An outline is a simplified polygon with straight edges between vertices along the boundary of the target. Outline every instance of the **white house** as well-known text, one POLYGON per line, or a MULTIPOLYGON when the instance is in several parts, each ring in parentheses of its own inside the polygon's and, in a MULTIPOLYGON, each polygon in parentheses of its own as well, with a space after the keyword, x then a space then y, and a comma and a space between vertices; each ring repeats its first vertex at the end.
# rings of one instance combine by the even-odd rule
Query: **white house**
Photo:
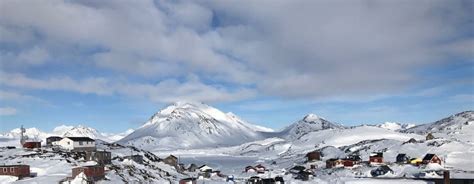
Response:
POLYGON ((206 165, 202 165, 202 166, 198 168, 201 172, 206 172, 206 171, 210 172, 214 169, 206 165))
POLYGON ((88 137, 65 137, 59 141, 55 142, 53 142, 53 145, 56 145, 61 147, 64 149, 76 151, 92 151, 96 150, 96 147, 95 140, 88 137))

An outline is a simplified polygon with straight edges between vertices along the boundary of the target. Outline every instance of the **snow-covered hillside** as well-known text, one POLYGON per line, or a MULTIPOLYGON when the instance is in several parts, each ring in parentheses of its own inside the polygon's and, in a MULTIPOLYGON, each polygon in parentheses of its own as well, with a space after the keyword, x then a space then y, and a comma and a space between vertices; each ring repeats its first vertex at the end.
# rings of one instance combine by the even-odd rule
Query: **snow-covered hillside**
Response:
MULTIPOLYGON (((55 128, 54 128, 52 132, 47 132, 40 130, 36 128, 25 128, 25 134, 28 138, 30 140, 40 141, 45 142, 46 138, 50 136, 73 137, 89 137, 95 139, 99 139, 103 141, 110 142, 114 142, 121 139, 127 135, 131 133, 132 130, 128 130, 125 132, 116 134, 110 133, 102 133, 93 128, 88 127, 81 125, 75 126, 71 126, 61 125, 55 128)), ((21 138, 21 131, 19 127, 8 132, 0 133, 0 146, 5 145, 15 145, 19 144, 20 136, 21 138)))
POLYGON ((474 144, 474 138, 473 140, 474 132, 474 111, 466 111, 459 113, 432 123, 424 124, 413 127, 402 132, 413 133, 423 134, 432 133, 436 137, 442 137, 469 143, 474 144))
POLYGON ((230 113, 224 113, 217 109, 203 103, 185 102, 177 102, 161 110, 151 117, 145 124, 123 139, 118 142, 128 144, 143 148, 154 149, 166 149, 189 148, 207 147, 228 146, 240 144, 251 141, 262 139, 261 131, 268 131, 269 129, 247 123, 239 118, 235 115, 230 113))
POLYGON ((291 140, 297 139, 300 137, 312 132, 329 129, 344 129, 345 127, 341 125, 334 123, 331 122, 325 119, 314 114, 308 114, 302 119, 292 124, 284 129, 279 133, 281 137, 291 140))
POLYGON ((394 122, 384 122, 384 123, 376 125, 378 127, 390 130, 396 131, 400 131, 408 129, 413 127, 417 125, 413 124, 404 123, 406 124, 394 122))
POLYGON ((405 132, 421 133, 422 134, 430 132, 434 132, 441 133, 439 132, 447 133, 454 132, 462 130, 464 126, 468 126, 474 123, 474 111, 465 111, 451 116, 432 123, 424 124, 413 127, 404 131, 405 132))

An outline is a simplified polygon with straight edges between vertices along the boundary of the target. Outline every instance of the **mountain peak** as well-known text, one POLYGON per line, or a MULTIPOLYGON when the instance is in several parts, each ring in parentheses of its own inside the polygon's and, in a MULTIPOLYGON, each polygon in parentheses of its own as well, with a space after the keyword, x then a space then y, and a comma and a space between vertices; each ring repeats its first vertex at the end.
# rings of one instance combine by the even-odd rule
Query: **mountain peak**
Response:
POLYGON ((308 122, 310 122, 315 121, 321 119, 325 119, 315 114, 309 113, 311 114, 306 115, 303 119, 303 121, 308 122))

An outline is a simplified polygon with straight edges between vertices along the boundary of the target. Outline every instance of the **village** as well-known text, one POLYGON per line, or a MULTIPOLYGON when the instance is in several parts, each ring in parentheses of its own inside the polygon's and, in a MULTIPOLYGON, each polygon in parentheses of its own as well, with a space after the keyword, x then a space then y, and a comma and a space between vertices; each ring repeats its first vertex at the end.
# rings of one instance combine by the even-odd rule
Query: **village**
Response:
MULTIPOLYGON (((180 162, 179 156, 170 155, 163 159, 156 160, 172 167, 179 173, 189 177, 179 178, 179 184, 195 184, 201 181, 215 181, 241 183, 256 184, 282 184, 289 175, 293 180, 310 181, 322 172, 344 169, 351 170, 361 167, 370 167, 370 177, 389 177, 394 172, 391 168, 392 164, 403 165, 410 165, 418 167, 423 167, 434 164, 441 168, 443 164, 442 158, 435 154, 428 153, 425 155, 408 155, 404 153, 400 153, 396 156, 396 160, 385 160, 383 152, 375 152, 370 155, 368 160, 362 160, 360 155, 353 154, 343 158, 331 158, 322 160, 323 154, 320 150, 315 150, 305 154, 305 161, 300 163, 293 163, 294 167, 284 168, 279 168, 279 174, 271 176, 274 172, 275 168, 270 169, 263 163, 253 165, 249 165, 242 169, 242 174, 236 176, 232 173, 230 174, 224 173, 206 164, 200 165, 192 163, 185 164, 180 162)), ((30 140, 27 136, 23 135, 25 129, 21 127, 22 133, 20 141, 21 147, 28 150, 46 151, 48 150, 58 153, 67 153, 77 160, 80 160, 85 163, 72 168, 70 176, 62 179, 57 183, 67 183, 80 176, 89 183, 94 183, 106 179, 106 173, 111 171, 112 163, 112 153, 107 150, 98 150, 96 144, 97 140, 87 137, 69 137, 51 136, 46 138, 44 146, 42 140, 30 140)), ((12 165, 0 164, 0 175, 8 175, 17 177, 20 179, 31 177, 36 177, 30 171, 30 166, 26 163, 10 164, 12 165)), ((122 158, 132 161, 138 164, 143 164, 143 155, 130 153, 131 154, 122 158)), ((437 170, 438 174, 449 181, 449 172, 437 170)), ((427 134, 426 140, 431 140, 436 138, 431 134, 427 134)), ((408 144, 418 142, 413 138, 405 142, 408 144)), ((8 146, 7 149, 14 149, 16 146, 8 146)), ((423 177, 422 172, 418 177, 423 177)), ((276 163, 270 163, 271 166, 276 163)))

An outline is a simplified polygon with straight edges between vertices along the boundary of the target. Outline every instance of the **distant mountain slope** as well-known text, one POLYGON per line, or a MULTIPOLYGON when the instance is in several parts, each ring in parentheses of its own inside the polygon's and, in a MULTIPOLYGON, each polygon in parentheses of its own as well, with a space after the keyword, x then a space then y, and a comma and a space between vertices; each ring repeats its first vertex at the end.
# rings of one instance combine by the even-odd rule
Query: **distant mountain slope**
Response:
POLYGON ((314 114, 307 114, 303 119, 296 122, 284 129, 279 133, 281 137, 291 140, 296 139, 302 136, 311 132, 329 129, 344 129, 345 127, 341 125, 331 122, 325 119, 314 114))
MULTIPOLYGON (((89 137, 95 139, 99 139, 103 141, 109 142, 113 142, 121 139, 130 133, 131 133, 129 129, 127 132, 117 134, 107 133, 102 133, 92 128, 81 125, 75 126, 70 126, 62 125, 53 129, 53 132, 47 132, 40 130, 36 128, 25 128, 25 135, 28 136, 29 140, 32 140, 45 142, 46 138, 50 136, 73 137, 89 137)), ((8 132, 0 133, 0 140, 3 140, 3 142, 8 142, 15 145, 19 144, 19 140, 21 136, 20 128, 16 128, 8 132)))
POLYGON ((404 131, 402 132, 415 133, 424 134, 430 132, 437 133, 444 132, 442 133, 447 133, 459 131, 463 129, 463 127, 473 127, 468 125, 470 125, 474 123, 474 111, 465 111, 451 116, 432 123, 424 124, 415 126, 404 131))
POLYGON ((405 130, 413 127, 417 125, 413 124, 405 124, 394 122, 384 122, 384 123, 376 125, 378 127, 390 130, 399 131, 405 130))
POLYGON ((267 131, 268 129, 247 123, 242 120, 233 114, 227 114, 222 112, 217 109, 203 103, 185 102, 177 102, 161 110, 151 117, 145 124, 123 139, 118 143, 132 144, 138 147, 144 147, 150 149, 170 149, 210 147, 235 145, 264 138, 259 131, 267 131))

